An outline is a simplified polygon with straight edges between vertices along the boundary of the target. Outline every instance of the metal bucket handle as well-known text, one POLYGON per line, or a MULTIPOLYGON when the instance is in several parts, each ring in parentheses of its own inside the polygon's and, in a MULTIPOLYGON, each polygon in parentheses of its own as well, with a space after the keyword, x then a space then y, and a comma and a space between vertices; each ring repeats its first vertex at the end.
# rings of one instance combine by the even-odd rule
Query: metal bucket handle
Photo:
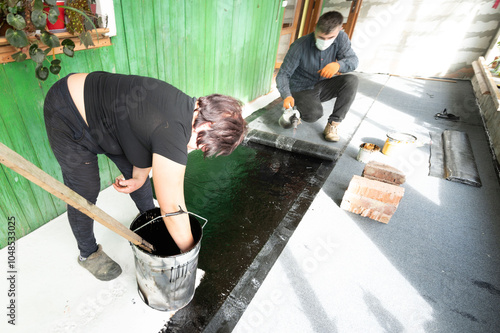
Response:
POLYGON ((179 211, 165 214, 157 217, 139 227, 132 231, 135 232, 140 229, 151 223, 160 218, 178 215, 183 214, 190 214, 201 219, 205 221, 205 222, 202 227, 202 229, 204 228, 208 221, 207 219, 196 214, 191 212, 185 211, 179 206, 179 211))

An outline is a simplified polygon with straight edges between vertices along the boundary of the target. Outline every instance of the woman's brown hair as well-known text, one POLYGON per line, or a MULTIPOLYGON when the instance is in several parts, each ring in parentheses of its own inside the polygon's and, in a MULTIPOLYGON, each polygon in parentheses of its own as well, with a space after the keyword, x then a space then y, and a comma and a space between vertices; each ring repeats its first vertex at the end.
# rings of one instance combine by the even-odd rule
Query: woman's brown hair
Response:
POLYGON ((247 131, 247 124, 242 115, 242 103, 238 100, 230 96, 215 94, 198 98, 198 109, 199 113, 194 123, 194 128, 206 123, 212 124, 209 130, 201 130, 198 134, 196 143, 198 147, 201 147, 205 157, 224 155, 229 155, 243 140, 247 131))

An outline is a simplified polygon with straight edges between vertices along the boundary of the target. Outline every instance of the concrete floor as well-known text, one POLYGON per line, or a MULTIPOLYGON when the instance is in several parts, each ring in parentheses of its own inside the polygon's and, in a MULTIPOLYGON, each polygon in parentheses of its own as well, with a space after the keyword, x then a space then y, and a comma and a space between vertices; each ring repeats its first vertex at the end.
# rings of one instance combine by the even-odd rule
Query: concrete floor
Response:
MULTIPOLYGON (((365 84, 341 129, 342 140, 338 145, 342 154, 324 185, 264 280, 256 286, 253 298, 245 300, 246 308, 236 310, 240 315, 222 323, 230 303, 224 304, 214 319, 207 325, 206 332, 495 332, 500 328, 500 206, 500 187, 485 134, 469 81, 460 81, 453 83, 357 73, 365 84), (376 158, 406 173, 405 194, 394 216, 387 225, 339 209, 342 197, 353 175, 360 175, 365 165, 356 159, 360 143, 370 142, 383 146, 386 132, 394 129, 414 133, 422 144, 406 153, 391 157, 380 154, 376 158), (469 136, 483 186, 478 188, 428 176, 431 150, 430 132, 441 133, 445 128, 467 132, 469 136), (462 117, 459 122, 436 120, 433 115, 444 110, 462 117)), ((65 214, 16 242, 18 274, 17 320, 15 327, 7 324, 5 317, 0 323, 0 332, 158 332, 171 315, 148 308, 137 295, 133 257, 128 242, 100 225, 96 225, 96 235, 108 253, 122 265, 123 275, 111 282, 97 281, 79 267, 76 261, 73 238, 65 214)), ((99 194, 98 206, 127 226, 136 213, 132 200, 110 188, 99 194)), ((263 107, 278 97, 275 91, 246 107, 246 116, 263 107)), ((0 290, 8 290, 7 279, 0 279, 0 290)), ((0 250, 0 256, 7 258, 7 248, 0 250)), ((229 295, 235 305, 240 295, 229 295)))
POLYGON ((455 83, 387 77, 387 81, 353 135, 328 179, 233 331, 240 332, 498 332, 500 325, 500 260, 500 187, 481 120, 469 81, 460 81, 455 83), (406 173, 405 194, 394 216, 387 225, 339 209, 344 193, 353 175, 360 175, 365 165, 355 160, 361 143, 370 142, 383 146, 386 132, 394 129, 414 133, 423 145, 393 158, 380 154, 378 159, 406 173), (483 186, 478 188, 429 176, 430 132, 441 133, 445 128, 467 132, 469 136, 483 186), (459 122, 435 119, 433 115, 444 110, 462 117, 459 122))

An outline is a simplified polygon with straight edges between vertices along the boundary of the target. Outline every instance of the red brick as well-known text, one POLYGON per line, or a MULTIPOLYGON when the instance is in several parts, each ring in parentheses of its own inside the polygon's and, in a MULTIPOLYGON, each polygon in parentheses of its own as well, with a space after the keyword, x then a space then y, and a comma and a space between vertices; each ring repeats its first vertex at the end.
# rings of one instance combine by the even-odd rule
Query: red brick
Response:
POLYGON ((355 175, 351 180, 347 190, 344 194, 340 208, 380 222, 388 223, 395 212, 404 193, 404 188, 394 185, 374 180, 369 179, 355 175))
POLYGON ((404 188, 402 187, 362 177, 356 175, 352 178, 347 191, 349 192, 364 197, 369 198, 385 203, 389 203, 397 206, 404 194, 404 188))
POLYGON ((376 161, 372 161, 367 163, 363 171, 362 176, 367 178, 384 182, 392 184, 399 185, 404 183, 406 179, 404 173, 396 168, 376 161))
POLYGON ((395 212, 397 208, 396 206, 391 204, 385 203, 372 199, 360 196, 349 192, 345 192, 342 202, 340 207, 345 210, 377 221, 379 222, 388 223, 391 218, 395 212))

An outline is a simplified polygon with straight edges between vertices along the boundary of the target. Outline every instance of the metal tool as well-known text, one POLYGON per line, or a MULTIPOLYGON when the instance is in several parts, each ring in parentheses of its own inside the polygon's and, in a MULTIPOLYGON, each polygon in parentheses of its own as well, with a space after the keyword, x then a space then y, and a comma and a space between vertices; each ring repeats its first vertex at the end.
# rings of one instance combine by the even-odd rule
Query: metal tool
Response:
POLYGON ((292 126, 295 131, 300 121, 300 113, 295 107, 292 108, 284 109, 282 114, 279 120, 279 124, 282 128, 287 129, 292 128, 292 126))

